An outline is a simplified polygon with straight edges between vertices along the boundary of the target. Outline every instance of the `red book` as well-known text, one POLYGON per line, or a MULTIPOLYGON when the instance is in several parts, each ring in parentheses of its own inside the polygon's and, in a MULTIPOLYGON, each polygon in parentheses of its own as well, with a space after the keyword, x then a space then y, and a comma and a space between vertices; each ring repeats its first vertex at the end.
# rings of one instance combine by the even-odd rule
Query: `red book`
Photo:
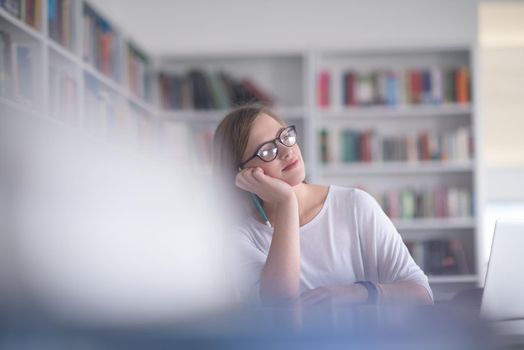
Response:
POLYGON ((352 106, 356 105, 355 86, 355 74, 353 73, 348 73, 346 76, 346 83, 345 81, 346 87, 346 105, 351 106, 352 106))
POLYGON ((422 75, 420 71, 414 70, 410 72, 410 95, 411 97, 410 102, 414 104, 416 104, 420 103, 421 99, 422 85, 422 75))
POLYGON ((419 137, 419 152, 420 150, 419 159, 422 160, 430 160, 429 140, 429 136, 427 132, 422 132, 419 137))
POLYGON ((162 106, 165 110, 170 108, 170 99, 171 93, 170 78, 164 74, 160 74, 159 81, 160 79, 160 89, 162 106))
POLYGON ((112 35, 109 33, 101 33, 100 43, 101 57, 101 65, 100 70, 107 75, 111 77, 111 53, 112 35))
POLYGON ((401 217, 400 216, 399 199, 398 192, 395 190, 388 190, 387 195, 389 203, 389 215, 392 219, 401 217))
POLYGON ((372 158, 371 153, 371 131, 366 131, 361 134, 360 139, 360 151, 361 161, 366 162, 371 162, 372 158))
POLYGON ((328 107, 330 103, 330 93, 329 89, 330 85, 330 76, 328 71, 323 71, 319 73, 318 80, 318 105, 321 107, 328 107))

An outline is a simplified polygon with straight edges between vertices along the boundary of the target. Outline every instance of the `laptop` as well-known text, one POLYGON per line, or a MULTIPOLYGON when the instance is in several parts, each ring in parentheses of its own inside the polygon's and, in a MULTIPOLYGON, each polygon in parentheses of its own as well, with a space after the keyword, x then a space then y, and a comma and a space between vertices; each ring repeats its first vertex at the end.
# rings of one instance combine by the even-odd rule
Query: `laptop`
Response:
POLYGON ((505 221, 497 220, 493 238, 483 294, 481 304, 481 315, 487 319, 498 320, 524 320, 524 221, 505 221))

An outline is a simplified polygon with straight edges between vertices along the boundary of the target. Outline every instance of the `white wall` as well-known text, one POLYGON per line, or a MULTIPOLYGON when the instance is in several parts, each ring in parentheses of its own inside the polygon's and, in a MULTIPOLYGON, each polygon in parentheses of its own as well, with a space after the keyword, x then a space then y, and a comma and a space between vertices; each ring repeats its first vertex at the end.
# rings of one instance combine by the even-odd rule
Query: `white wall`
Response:
POLYGON ((156 55, 211 52, 232 52, 289 51, 307 48, 400 45, 405 46, 439 44, 447 45, 473 43, 476 39, 477 0, 276 0, 254 1, 250 0, 90 0, 118 24, 147 51, 156 55))
POLYGON ((478 98, 482 124, 482 154, 484 166, 481 170, 484 185, 485 207, 483 214, 483 240, 482 259, 485 267, 488 259, 496 220, 505 218, 524 219, 524 139, 523 135, 524 125, 524 88, 522 84, 524 80, 524 1, 500 1, 479 4, 479 72, 480 80, 478 98))

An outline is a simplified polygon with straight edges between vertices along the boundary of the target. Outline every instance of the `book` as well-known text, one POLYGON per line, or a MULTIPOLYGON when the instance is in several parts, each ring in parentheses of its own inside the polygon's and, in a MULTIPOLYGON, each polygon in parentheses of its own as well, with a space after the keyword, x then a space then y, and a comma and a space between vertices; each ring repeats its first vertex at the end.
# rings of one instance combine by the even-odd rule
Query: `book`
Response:
POLYGON ((56 64, 50 64, 49 85, 49 109, 51 116, 72 125, 77 126, 79 123, 77 109, 77 85, 74 72, 70 72, 67 68, 56 64))
POLYGON ((20 102, 25 104, 32 105, 34 98, 34 83, 33 76, 34 72, 33 65, 33 55, 31 45, 20 43, 12 43, 12 49, 13 57, 12 61, 14 65, 13 70, 13 80, 14 98, 20 102))
POLYGON ((374 83, 374 79, 372 73, 363 73, 359 75, 357 80, 356 97, 359 105, 372 105, 375 100, 374 83))
POLYGON ((3 1, 2 6, 6 11, 7 12, 16 18, 20 18, 20 1, 22 0, 7 0, 3 1))
POLYGON ((320 161, 323 163, 328 163, 330 157, 329 150, 330 152, 328 143, 329 135, 328 130, 324 128, 319 131, 319 135, 320 155, 320 161))
POLYGON ((470 102, 469 81, 469 69, 465 67, 462 67, 457 70, 455 77, 456 79, 456 102, 463 104, 470 102))
POLYGON ((469 270, 462 243, 459 239, 451 239, 449 240, 432 240, 424 242, 425 251, 424 270, 428 275, 456 275, 469 273, 469 270))
MULTIPOLYGON (((120 65, 120 43, 121 41, 120 34, 115 31, 110 23, 102 17, 85 2, 83 4, 83 41, 83 57, 85 61, 106 76, 118 82, 121 80, 120 65)), ((60 34, 56 33, 56 37, 60 38, 60 34)), ((57 30, 59 28, 57 22, 57 30)), ((59 18, 58 14, 55 15, 59 18)))
MULTIPOLYGON (((464 66, 456 68, 447 68, 435 66, 424 68, 389 69, 383 68, 375 70, 361 71, 348 70, 341 73, 341 101, 344 106, 369 106, 378 105, 395 106, 403 104, 418 105, 416 104, 435 105, 446 103, 469 103, 471 98, 470 86, 471 82, 468 66, 464 66)), ((317 86, 319 97, 318 105, 326 107, 329 103, 329 99, 325 95, 321 100, 321 95, 326 93, 328 75, 327 71, 321 71, 319 75, 317 86)))
POLYGON ((318 76, 318 82, 317 99, 318 97, 317 103, 319 107, 328 107, 330 104, 330 75, 328 71, 321 71, 318 76))
POLYGON ((236 79, 227 73, 223 71, 212 73, 199 69, 193 69, 183 74, 168 73, 164 72, 159 74, 158 79, 159 83, 160 97, 162 108, 175 110, 184 109, 194 109, 198 110, 207 109, 227 109, 237 105, 253 102, 258 102, 270 106, 274 103, 274 99, 271 94, 259 86, 252 78, 246 77, 236 79))
POLYGON ((13 66, 12 61, 12 56, 11 49, 12 51, 11 37, 9 33, 0 29, 0 96, 7 97, 11 97, 13 93, 13 81, 12 70, 13 66))

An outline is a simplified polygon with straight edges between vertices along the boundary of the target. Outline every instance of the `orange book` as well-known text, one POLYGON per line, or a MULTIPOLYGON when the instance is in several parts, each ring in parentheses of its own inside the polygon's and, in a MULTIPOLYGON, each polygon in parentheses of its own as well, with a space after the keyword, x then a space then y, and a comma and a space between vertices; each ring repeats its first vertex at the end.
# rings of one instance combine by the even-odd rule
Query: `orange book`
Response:
POLYGON ((33 26, 38 30, 40 30, 41 26, 41 21, 42 11, 41 0, 35 0, 34 4, 33 17, 34 15, 33 22, 33 26))
POLYGON ((469 70, 465 67, 461 67, 457 72, 456 77, 456 81, 457 103, 468 103, 470 99, 469 86, 469 70))

